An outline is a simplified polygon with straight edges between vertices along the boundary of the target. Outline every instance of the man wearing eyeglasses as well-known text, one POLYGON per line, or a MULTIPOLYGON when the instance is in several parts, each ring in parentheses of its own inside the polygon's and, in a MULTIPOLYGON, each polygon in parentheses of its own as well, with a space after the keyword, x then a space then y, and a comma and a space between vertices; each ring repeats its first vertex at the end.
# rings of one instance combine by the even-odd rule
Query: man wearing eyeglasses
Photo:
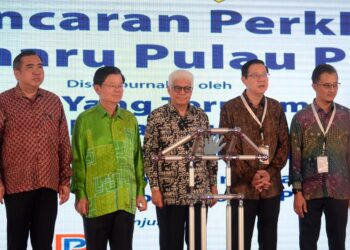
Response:
POLYGON ((72 190, 75 194, 76 198, 75 206, 76 210, 83 218, 85 238, 88 250, 106 250, 108 242, 111 250, 121 249, 126 250, 132 250, 132 244, 136 207, 140 211, 144 211, 148 208, 144 195, 145 185, 142 153, 137 120, 133 114, 118 105, 123 95, 123 84, 126 80, 120 69, 112 66, 98 68, 93 79, 94 89, 99 97, 99 104, 81 113, 76 120, 72 139, 73 151, 73 167, 72 190))
POLYGON ((346 227, 347 223, 350 194, 350 110, 334 102, 339 86, 337 70, 332 66, 327 64, 321 64, 316 67, 312 74, 312 86, 316 93, 316 97, 311 104, 295 114, 291 126, 291 157, 289 175, 289 183, 293 185, 294 201, 294 211, 299 217, 299 244, 301 250, 316 250, 320 230, 322 213, 325 213, 326 230, 328 238, 329 250, 345 250, 346 227))
MULTIPOLYGON (((277 227, 280 208, 280 195, 283 189, 281 178, 281 170, 285 165, 287 160, 289 144, 288 141, 288 127, 285 115, 279 102, 264 95, 268 88, 269 80, 269 75, 268 70, 263 61, 255 59, 243 64, 241 71, 241 80, 246 87, 243 93, 239 96, 229 101, 222 107, 220 117, 220 127, 227 128, 240 127, 242 132, 248 136, 259 148, 262 153, 268 155, 268 159, 263 161, 256 160, 244 161, 231 161, 232 193, 243 193, 245 198, 244 203, 244 249, 251 249, 251 241, 254 229, 255 220, 257 216, 258 237, 259 249, 270 250, 276 250, 277 246, 277 227)), ((239 138, 236 138, 236 144, 232 152, 227 152, 233 135, 227 134, 224 139, 226 146, 222 152, 222 154, 238 155, 242 154, 247 155, 256 155, 257 153, 252 147, 239 138)), ((232 200, 232 249, 238 249, 238 200, 232 200)))
MULTIPOLYGON (((189 219, 188 209, 191 201, 189 197, 190 192, 188 171, 189 165, 189 161, 163 162, 152 162, 151 158, 153 154, 157 155, 166 148, 172 145, 182 138, 192 134, 201 128, 209 128, 209 124, 208 117, 202 109, 189 104, 192 95, 193 87, 193 75, 189 72, 185 70, 178 70, 173 72, 169 76, 168 87, 168 91, 170 98, 170 102, 152 111, 147 120, 147 125, 144 140, 145 171, 149 179, 152 196, 152 201, 156 208, 159 230, 159 238, 160 250, 183 250, 184 244, 184 236, 188 247, 189 219)), ((216 162, 209 162, 205 163, 199 161, 194 163, 195 177, 193 193, 198 195, 208 193, 217 194, 217 166, 216 162)), ((200 231, 200 204, 195 204, 195 249, 201 250, 200 231)), ((191 154, 193 141, 189 141, 170 152, 170 155, 187 155, 191 154)), ((203 149, 203 144, 201 143, 199 148, 203 149)), ((215 201, 208 205, 214 205, 215 201)))

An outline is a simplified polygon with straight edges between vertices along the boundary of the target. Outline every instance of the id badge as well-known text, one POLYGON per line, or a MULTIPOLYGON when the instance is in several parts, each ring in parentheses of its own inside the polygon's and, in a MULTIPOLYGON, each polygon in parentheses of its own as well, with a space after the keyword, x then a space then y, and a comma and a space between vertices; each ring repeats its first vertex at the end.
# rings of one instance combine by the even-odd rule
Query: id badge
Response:
POLYGON ((263 159, 258 160, 261 161, 259 162, 265 165, 268 165, 269 163, 269 146, 267 145, 262 145, 258 147, 260 148, 259 149, 262 154, 267 155, 268 159, 266 160, 261 160, 263 159))
POLYGON ((318 173, 328 173, 329 169, 328 164, 328 156, 318 156, 317 159, 317 165, 318 173))

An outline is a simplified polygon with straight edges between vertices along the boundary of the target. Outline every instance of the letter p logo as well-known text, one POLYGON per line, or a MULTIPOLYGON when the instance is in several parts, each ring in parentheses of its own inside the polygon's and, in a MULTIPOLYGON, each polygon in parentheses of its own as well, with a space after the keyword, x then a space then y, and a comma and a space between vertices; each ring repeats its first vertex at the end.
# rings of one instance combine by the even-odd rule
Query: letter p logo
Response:
POLYGON ((86 250, 86 244, 85 239, 83 234, 57 234, 56 237, 56 250, 86 250))

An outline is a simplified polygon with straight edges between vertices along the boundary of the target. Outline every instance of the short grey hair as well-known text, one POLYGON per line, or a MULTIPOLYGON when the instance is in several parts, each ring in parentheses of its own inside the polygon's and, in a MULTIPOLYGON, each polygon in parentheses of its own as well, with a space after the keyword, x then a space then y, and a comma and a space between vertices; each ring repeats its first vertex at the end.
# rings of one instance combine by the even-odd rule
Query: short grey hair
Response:
POLYGON ((186 79, 190 81, 191 82, 191 86, 193 86, 194 78, 192 73, 186 70, 174 70, 169 76, 168 81, 168 85, 171 86, 172 86, 174 81, 178 79, 186 79))

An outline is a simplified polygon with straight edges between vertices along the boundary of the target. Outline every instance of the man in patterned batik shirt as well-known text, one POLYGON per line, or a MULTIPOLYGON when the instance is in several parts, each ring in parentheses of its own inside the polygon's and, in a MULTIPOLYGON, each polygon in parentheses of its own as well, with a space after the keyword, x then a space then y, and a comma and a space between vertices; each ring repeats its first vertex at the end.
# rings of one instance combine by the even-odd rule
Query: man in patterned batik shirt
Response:
POLYGON ((337 70, 332 66, 327 64, 321 64, 316 67, 312 74, 312 86, 316 93, 316 97, 311 104, 295 114, 291 126, 291 155, 289 181, 293 186, 294 200, 294 211, 299 217, 299 244, 301 250, 316 250, 320 231, 322 213, 324 212, 329 250, 345 250, 346 227, 348 216, 348 208, 350 196, 350 110, 334 102, 339 86, 337 70))
MULTIPOLYGON (((169 103, 154 110, 148 117, 146 131, 144 141, 145 171, 149 179, 152 195, 152 201, 156 208, 159 230, 159 238, 160 250, 183 250, 184 240, 184 236, 188 247, 189 216, 188 213, 190 203, 189 194, 190 194, 188 169, 189 169, 189 162, 185 161, 167 162, 152 162, 151 157, 154 154, 158 154, 163 150, 184 137, 194 133, 200 128, 209 128, 209 124, 208 117, 202 109, 189 104, 193 88, 193 76, 190 72, 183 70, 178 70, 171 73, 169 77, 168 90, 170 97, 169 103)), ((200 161, 194 164, 195 173, 194 194, 201 194, 210 193, 217 194, 217 166, 216 162, 207 162, 207 164, 200 161)), ((201 250, 200 231, 200 204, 195 204, 195 249, 201 250)), ((193 141, 190 141, 170 152, 171 155, 186 155, 191 153, 193 141)), ((200 148, 204 149, 202 143, 200 148)), ((211 204, 214 205, 215 201, 211 204)))
POLYGON ((57 213, 57 192, 59 193, 60 205, 68 200, 70 191, 71 164, 71 150, 67 124, 62 104, 58 96, 40 88, 44 78, 43 61, 34 51, 28 50, 19 54, 13 61, 14 74, 17 80, 17 86, 0 94, 0 202, 5 201, 7 221, 7 249, 26 249, 29 233, 33 249, 51 249, 54 235, 54 230, 57 213))
MULTIPOLYGON (((251 249, 251 243, 256 217, 257 223, 259 249, 270 250, 277 250, 277 242, 278 220, 280 208, 280 195, 283 189, 281 178, 281 170, 285 165, 288 157, 289 143, 288 128, 285 114, 280 104, 277 100, 264 96, 269 86, 269 76, 268 69, 262 60, 254 59, 247 62, 242 66, 241 73, 241 80, 246 88, 241 95, 230 100, 222 107, 220 115, 220 127, 227 128, 240 127, 242 132, 248 136, 260 149, 269 156, 267 161, 251 160, 247 161, 241 160, 236 160, 231 162, 231 181, 232 185, 231 189, 232 193, 243 193, 245 198, 244 203, 244 249, 251 249)), ((231 134, 226 134, 224 138, 226 145, 222 153, 235 154, 256 155, 257 153, 249 144, 244 142, 241 138, 236 138, 237 142, 232 152, 227 152, 232 136, 231 134)), ((232 200, 232 249, 238 249, 238 200, 232 200)))
POLYGON ((146 210, 147 204, 144 196, 145 182, 142 153, 137 120, 132 113, 118 106, 123 94, 123 86, 125 79, 122 73, 117 67, 106 66, 98 69, 95 73, 93 81, 93 87, 99 97, 99 102, 96 106, 85 111, 79 115, 75 123, 72 141, 73 149, 73 171, 72 190, 76 197, 76 210, 83 218, 85 237, 88 250, 106 250, 108 241, 111 249, 131 250, 134 226, 136 207, 141 211, 146 210))

